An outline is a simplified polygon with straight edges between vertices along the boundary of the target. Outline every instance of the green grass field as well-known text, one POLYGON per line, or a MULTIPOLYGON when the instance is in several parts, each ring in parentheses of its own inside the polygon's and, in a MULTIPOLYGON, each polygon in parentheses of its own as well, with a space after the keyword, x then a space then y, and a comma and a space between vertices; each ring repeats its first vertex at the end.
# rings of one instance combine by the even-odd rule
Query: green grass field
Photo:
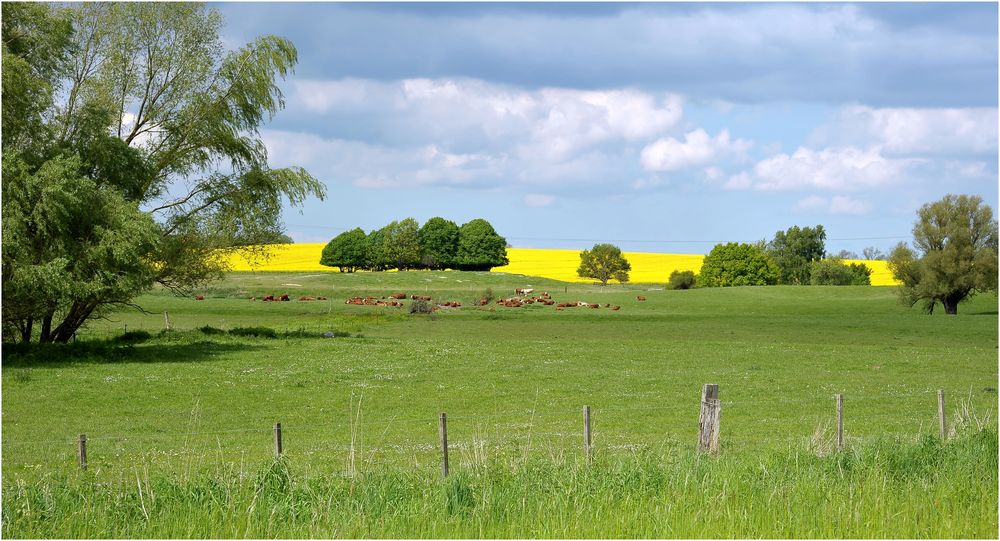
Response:
POLYGON ((407 272, 343 274, 232 274, 197 300, 156 291, 137 300, 146 313, 127 309, 92 324, 73 346, 26 349, 3 347, 3 533, 5 537, 443 537, 785 537, 996 537, 997 296, 984 294, 961 306, 956 318, 898 306, 892 287, 771 287, 666 291, 648 287, 588 286, 493 273, 407 272), (722 456, 708 460, 693 453, 703 383, 719 383, 722 402, 722 456), (357 295, 383 296, 397 291, 462 302, 464 307, 418 316, 404 309, 346 305, 344 299, 357 295), (529 285, 558 301, 601 302, 602 308, 471 306, 488 286, 499 297, 529 285), (440 482, 437 413, 447 412, 453 479, 440 482), (835 393, 844 393, 847 454, 831 452, 835 393), (582 462, 582 406, 592 407, 596 460, 591 469, 582 462), (945 389, 953 442, 937 443, 937 389, 945 389), (276 330, 277 339, 205 333, 204 326, 224 331, 258 325, 276 330), (275 472, 271 465, 273 423, 282 422, 286 459, 275 472), (88 435, 89 470, 84 474, 76 467, 76 435, 88 435), (329 297, 329 301, 260 302, 267 293, 329 297), (151 332, 152 338, 129 343, 114 340, 126 330, 151 332), (65 506, 87 499, 94 510, 74 512, 65 506), (231 523, 220 519, 237 508, 246 511, 231 523), (163 334, 165 310, 174 330, 163 334), (128 512, 126 526, 112 526, 128 512))

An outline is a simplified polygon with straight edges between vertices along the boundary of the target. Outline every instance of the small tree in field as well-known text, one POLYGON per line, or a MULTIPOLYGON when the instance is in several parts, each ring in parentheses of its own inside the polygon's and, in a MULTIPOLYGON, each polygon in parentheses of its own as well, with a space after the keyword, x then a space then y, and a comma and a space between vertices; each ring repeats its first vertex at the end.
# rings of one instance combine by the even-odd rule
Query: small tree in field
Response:
POLYGON ((944 307, 946 314, 956 315, 958 304, 978 291, 993 291, 997 290, 998 254, 998 227, 991 208, 983 204, 980 196, 948 195, 941 200, 924 205, 918 212, 918 220, 913 229, 915 251, 904 243, 898 244, 890 254, 888 265, 895 279, 903 283, 899 289, 900 301, 911 306, 923 300, 925 312, 931 313, 939 301, 944 307))
POLYGON ((631 266, 618 247, 611 244, 597 244, 590 250, 585 250, 580 253, 581 263, 577 271, 578 276, 585 278, 592 278, 600 281, 602 285, 606 285, 611 278, 623 283, 629 280, 628 272, 631 270, 631 266))

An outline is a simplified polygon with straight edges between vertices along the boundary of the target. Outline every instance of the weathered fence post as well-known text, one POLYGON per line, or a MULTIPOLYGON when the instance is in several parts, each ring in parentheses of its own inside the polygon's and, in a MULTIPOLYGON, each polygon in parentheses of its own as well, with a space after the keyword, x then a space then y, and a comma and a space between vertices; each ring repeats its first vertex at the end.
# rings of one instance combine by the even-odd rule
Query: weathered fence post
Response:
POLYGON ((705 384, 703 387, 699 420, 698 451, 702 452, 717 453, 719 449, 719 439, 721 408, 721 402, 718 397, 718 384, 705 384))
POLYGON ((939 388, 938 393, 938 408, 940 431, 941 440, 947 439, 945 405, 944 390, 939 388))
POLYGON ((448 444, 447 437, 447 426, 446 413, 442 412, 439 417, 439 434, 442 453, 442 471, 443 477, 447 477, 449 473, 448 444))
POLYGON ((584 425, 584 446, 586 457, 588 464, 592 463, 592 441, 591 432, 590 409, 589 405, 585 405, 583 409, 584 425))
POLYGON ((275 454, 277 458, 281 457, 283 451, 282 442, 282 438, 281 423, 277 422, 274 426, 274 440, 275 454))
POLYGON ((168 316, 168 312, 164 311, 165 326, 165 330, 170 331, 171 329, 171 324, 168 316))
POLYGON ((835 394, 836 404, 836 446, 838 451, 843 449, 843 394, 835 394))
POLYGON ((87 453, 86 449, 87 439, 85 434, 79 434, 79 460, 80 466, 83 470, 87 470, 87 453))

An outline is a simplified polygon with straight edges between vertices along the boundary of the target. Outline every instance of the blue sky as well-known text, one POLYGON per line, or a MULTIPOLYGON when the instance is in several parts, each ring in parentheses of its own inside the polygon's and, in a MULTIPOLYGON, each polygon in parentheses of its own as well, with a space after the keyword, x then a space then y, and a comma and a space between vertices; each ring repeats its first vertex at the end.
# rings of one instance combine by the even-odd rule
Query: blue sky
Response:
POLYGON ((272 166, 302 165, 328 186, 328 198, 284 213, 288 231, 297 242, 323 242, 347 228, 376 229, 395 219, 441 216, 460 223, 483 216, 516 247, 587 248, 598 242, 613 242, 626 250, 706 254, 716 242, 761 240, 791 226, 823 225, 828 232, 827 251, 888 248, 909 239, 917 208, 948 193, 978 194, 996 210, 998 195, 998 4, 765 4, 454 4, 225 3, 213 5, 225 15, 224 40, 234 46, 269 33, 291 38, 300 53, 296 72, 283 83, 287 107, 262 130, 272 166))

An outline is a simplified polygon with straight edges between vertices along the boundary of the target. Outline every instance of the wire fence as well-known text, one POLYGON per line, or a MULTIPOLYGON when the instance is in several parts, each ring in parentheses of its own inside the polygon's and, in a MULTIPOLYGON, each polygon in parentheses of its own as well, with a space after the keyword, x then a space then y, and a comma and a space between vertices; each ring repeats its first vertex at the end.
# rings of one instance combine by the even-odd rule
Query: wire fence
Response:
MULTIPOLYGON (((446 416, 450 440, 443 436, 446 422, 439 417, 410 414, 371 415, 352 399, 349 407, 337 414, 326 412, 321 416, 293 415, 279 426, 205 427, 210 418, 199 405, 182 412, 190 414, 188 430, 72 435, 62 438, 17 439, 7 426, 2 443, 4 467, 42 467, 46 464, 67 464, 76 457, 83 468, 90 463, 112 464, 118 461, 154 456, 241 461, 275 455, 332 461, 372 460, 386 456, 428 460, 450 448, 461 456, 468 453, 539 453, 564 454, 595 449, 602 453, 654 448, 668 441, 693 443, 699 403, 663 400, 661 405, 631 405, 588 408, 593 441, 585 445, 584 409, 548 406, 446 416)), ((765 401, 745 399, 715 401, 722 410, 722 447, 771 447, 798 444, 813 445, 821 440, 843 442, 843 426, 847 424, 848 444, 879 437, 905 439, 937 434, 946 439, 954 430, 955 420, 967 422, 970 401, 953 408, 953 422, 947 419, 941 390, 911 390, 843 395, 849 414, 835 408, 832 392, 827 412, 793 413, 806 404, 816 407, 817 394, 775 397, 765 401), (900 399, 927 398, 926 415, 908 417, 887 406, 900 399), (726 420, 738 424, 736 430, 725 431, 726 420)), ((988 425, 994 413, 989 411, 973 420, 988 425)))

